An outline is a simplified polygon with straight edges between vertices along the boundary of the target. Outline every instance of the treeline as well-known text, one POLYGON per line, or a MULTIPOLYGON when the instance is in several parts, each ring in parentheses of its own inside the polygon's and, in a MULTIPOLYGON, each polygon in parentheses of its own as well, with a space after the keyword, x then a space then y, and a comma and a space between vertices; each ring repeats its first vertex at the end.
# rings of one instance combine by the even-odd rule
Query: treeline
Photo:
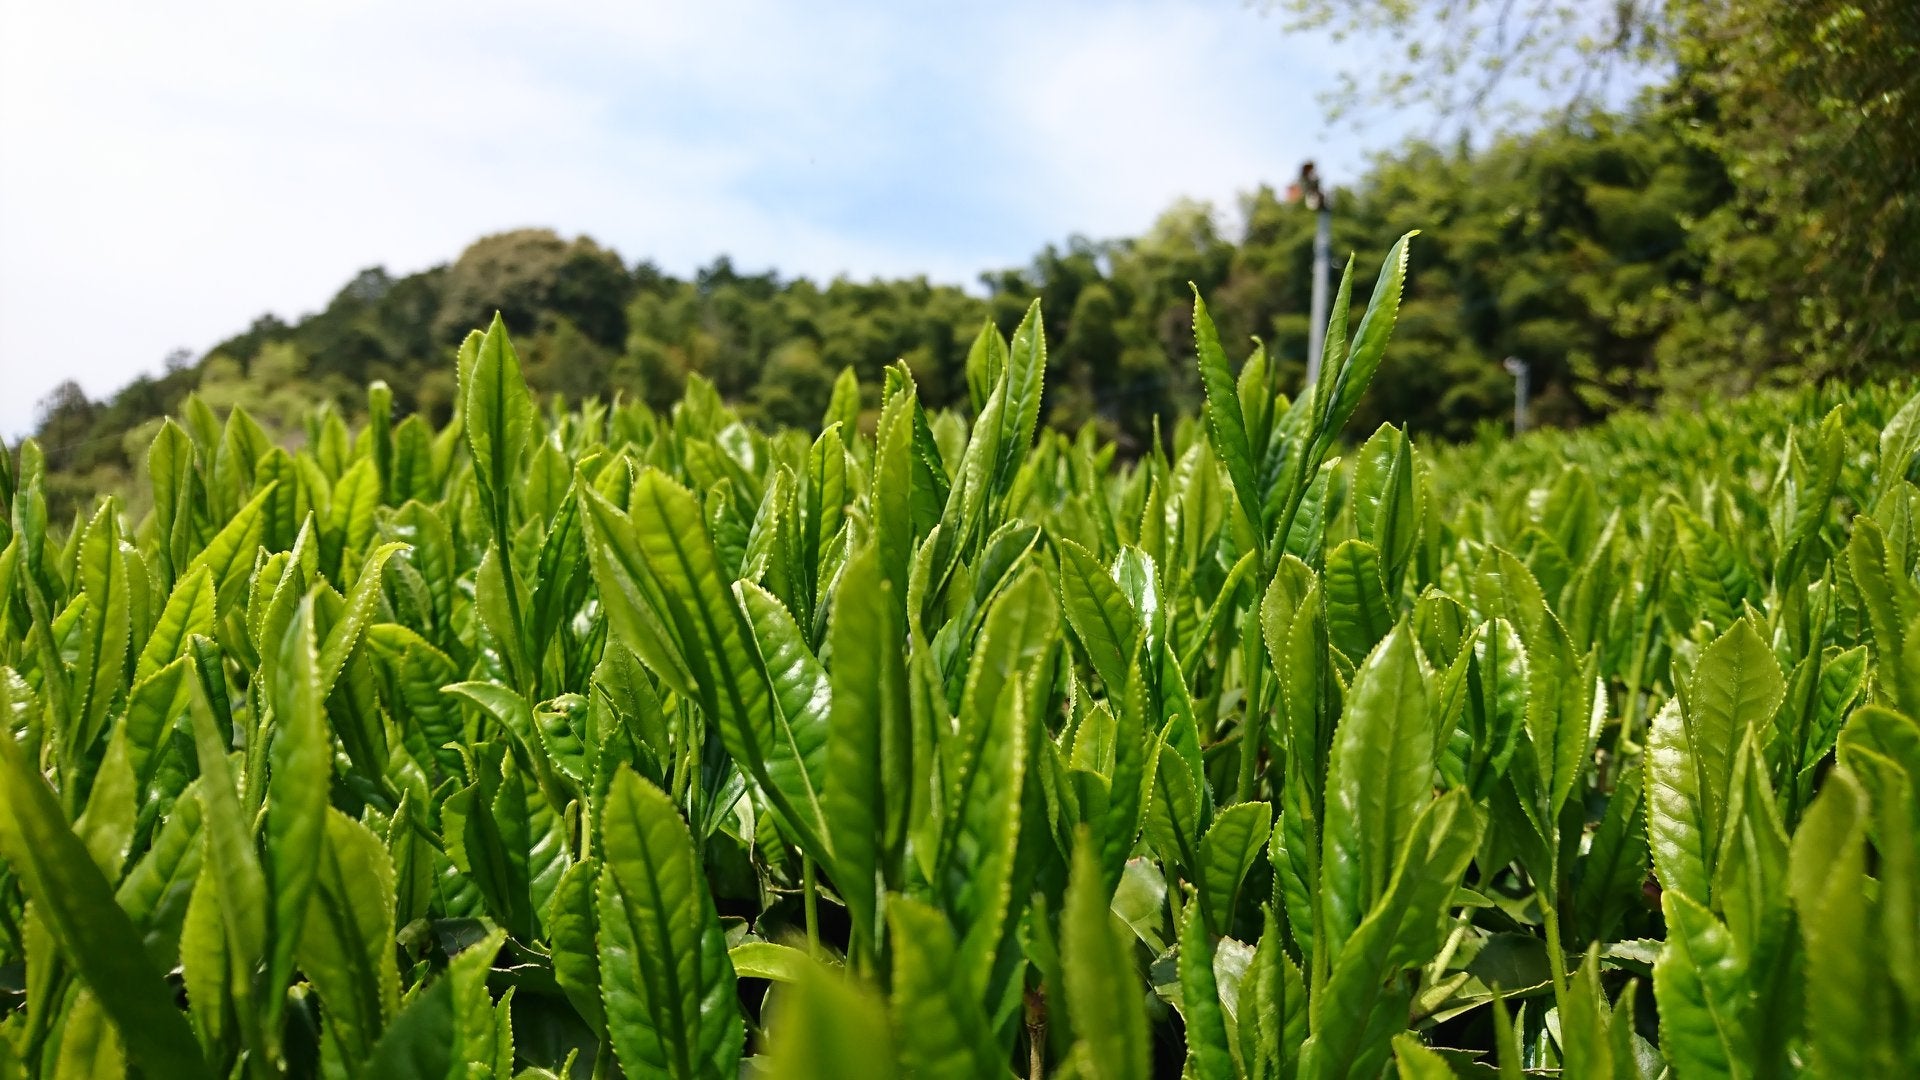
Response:
MULTIPOLYGON (((444 420, 454 398, 451 350, 499 309, 521 345, 528 380, 537 390, 575 400, 618 395, 665 406, 696 376, 766 423, 817 424, 839 372, 850 367, 872 393, 885 364, 905 358, 929 407, 964 403, 966 349, 987 318, 1009 333, 1032 298, 1042 299, 1049 353, 1044 417, 1068 429, 1090 422, 1132 449, 1202 398, 1191 356, 1191 288, 1205 295, 1226 340, 1244 354, 1257 336, 1291 380, 1304 373, 1314 213, 1262 184, 1229 209, 1182 201, 1135 239, 1051 244, 1027 266, 985 274, 976 293, 919 279, 825 283, 738 271, 724 256, 685 280, 596 244, 533 228, 482 238, 450 264, 397 279, 378 267, 360 273, 323 309, 291 324, 269 315, 192 363, 187 357, 99 402, 68 385, 44 402, 38 435, 63 495, 79 498, 117 487, 139 466, 157 420, 195 393, 215 411, 241 403, 272 432, 298 439, 298 419, 316 398, 353 410, 369 380, 386 380, 400 409, 444 420)), ((1731 184, 1721 159, 1688 134, 1687 104, 1650 100, 1632 115, 1600 115, 1475 147, 1417 144, 1378 159, 1364 177, 1334 193, 1336 254, 1359 251, 1365 264, 1408 228, 1419 228, 1399 331, 1361 421, 1395 420, 1437 437, 1459 438, 1507 414, 1513 386, 1500 361, 1517 355, 1531 364, 1537 422, 1570 425, 1673 394, 1687 400, 1773 382, 1900 368, 1908 358, 1822 352, 1777 326, 1793 269, 1761 223, 1732 219, 1731 184)), ((1912 300, 1891 299, 1887 317, 1912 319, 1912 300)), ((1353 286, 1359 303, 1372 287, 1364 275, 1353 286)))

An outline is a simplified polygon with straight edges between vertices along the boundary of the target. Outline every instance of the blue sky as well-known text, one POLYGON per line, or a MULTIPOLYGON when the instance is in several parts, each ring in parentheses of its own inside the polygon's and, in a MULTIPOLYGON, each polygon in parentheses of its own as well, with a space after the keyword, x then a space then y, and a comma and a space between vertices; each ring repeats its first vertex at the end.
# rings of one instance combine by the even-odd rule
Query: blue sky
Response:
POLYGON ((319 307, 358 269, 382 263, 398 274, 449 260, 478 235, 529 224, 587 233, 624 254, 684 274, 725 252, 741 267, 820 277, 918 274, 971 286, 982 270, 1024 264, 1043 244, 1071 235, 1136 235, 1179 196, 1212 200, 1230 215, 1235 195, 1263 181, 1281 184, 1311 155, 1337 183, 1404 134, 1405 125, 1327 128, 1315 99, 1357 48, 1284 33, 1280 20, 1234 0, 1005 3, 567 2, 541 4, 373 2, 148 5, 0 0, 0 435, 25 432, 39 400, 65 377, 101 397, 181 346, 198 353, 268 310, 290 319, 319 307))

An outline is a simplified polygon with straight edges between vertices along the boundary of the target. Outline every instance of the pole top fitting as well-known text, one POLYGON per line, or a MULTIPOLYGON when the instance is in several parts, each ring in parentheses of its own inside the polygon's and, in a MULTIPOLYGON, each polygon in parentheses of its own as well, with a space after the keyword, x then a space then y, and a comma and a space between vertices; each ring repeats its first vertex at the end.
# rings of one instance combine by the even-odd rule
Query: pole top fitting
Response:
POLYGON ((1324 208, 1325 201, 1317 168, 1313 161, 1309 160, 1303 163, 1298 178, 1289 190, 1289 201, 1297 200, 1303 203, 1308 209, 1317 211, 1324 208))

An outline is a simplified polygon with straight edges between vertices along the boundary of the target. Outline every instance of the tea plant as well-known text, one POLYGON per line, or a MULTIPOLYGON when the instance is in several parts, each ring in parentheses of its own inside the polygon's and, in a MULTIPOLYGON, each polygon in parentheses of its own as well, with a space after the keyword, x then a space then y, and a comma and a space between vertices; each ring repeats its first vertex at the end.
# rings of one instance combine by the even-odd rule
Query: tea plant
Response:
POLYGON ((844 375, 818 434, 751 429, 698 379, 667 415, 628 403, 542 410, 499 321, 459 350, 460 410, 437 432, 374 385, 360 429, 323 408, 293 452, 236 409, 223 420, 196 401, 154 438, 141 514, 109 499, 62 531, 46 521, 43 459, 30 442, 0 478, 0 1006, 0 1076, 1148 1077, 1253 1078, 1491 1075, 1869 1076, 1920 1072, 1920 537, 1920 405, 1883 389, 1811 390, 1493 446, 1423 449, 1394 427, 1342 442, 1391 336, 1408 254, 1401 240, 1355 324, 1342 281, 1318 383, 1288 398, 1261 348, 1235 372, 1198 297, 1192 314, 1207 410, 1131 463, 1094 437, 1037 429, 1048 354, 1037 306, 1008 341, 988 326, 967 362, 972 418, 922 409, 910 368, 896 363, 870 400, 844 375))

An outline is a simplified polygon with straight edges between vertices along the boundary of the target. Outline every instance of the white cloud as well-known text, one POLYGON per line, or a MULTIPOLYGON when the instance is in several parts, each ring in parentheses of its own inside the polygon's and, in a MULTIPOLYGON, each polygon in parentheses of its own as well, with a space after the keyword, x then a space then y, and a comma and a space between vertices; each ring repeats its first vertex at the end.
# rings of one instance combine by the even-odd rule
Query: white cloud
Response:
POLYGON ((67 376, 103 396, 180 345, 200 351, 268 310, 290 317, 317 308, 359 268, 380 263, 400 273, 449 259, 479 234, 529 223, 584 233, 684 274, 719 253, 788 273, 873 275, 921 272, 950 282, 1027 258, 1041 242, 1079 230, 1102 236, 1138 232, 1177 194, 1218 198, 1292 170, 1317 124, 1312 95, 1320 76, 1272 23, 1229 3, 1153 2, 954 8, 719 0, 700 5, 616 2, 509 3, 45 4, 0 0, 0 435, 24 432, 36 401, 67 376))

